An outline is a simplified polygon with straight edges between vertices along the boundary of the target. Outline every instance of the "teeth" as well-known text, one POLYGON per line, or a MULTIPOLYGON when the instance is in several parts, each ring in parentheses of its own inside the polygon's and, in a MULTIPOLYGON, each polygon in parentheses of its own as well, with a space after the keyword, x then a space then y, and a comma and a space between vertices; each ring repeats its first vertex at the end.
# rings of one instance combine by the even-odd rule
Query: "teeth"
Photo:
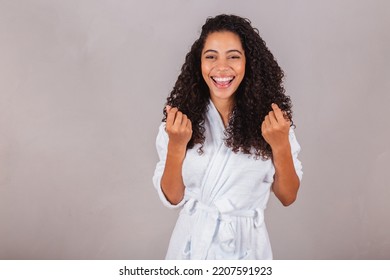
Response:
POLYGON ((218 82, 227 82, 232 80, 234 78, 232 77, 214 77, 214 80, 218 82))

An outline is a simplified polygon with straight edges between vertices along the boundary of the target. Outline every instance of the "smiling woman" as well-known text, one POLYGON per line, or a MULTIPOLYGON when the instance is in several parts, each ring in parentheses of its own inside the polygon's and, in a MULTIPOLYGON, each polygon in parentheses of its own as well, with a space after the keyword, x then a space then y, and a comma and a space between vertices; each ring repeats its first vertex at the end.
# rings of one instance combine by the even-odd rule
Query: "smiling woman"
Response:
POLYGON ((245 74, 245 54, 241 42, 240 37, 234 33, 226 31, 227 32, 215 32, 208 35, 201 58, 201 65, 202 75, 210 91, 210 98, 212 101, 218 108, 225 126, 227 126, 229 115, 232 110, 234 103, 234 94, 237 90, 243 79, 245 74))
POLYGON ((155 187, 163 203, 170 208, 182 208, 168 248, 166 259, 272 259, 272 253, 264 218, 264 212, 272 189, 277 198, 286 206, 295 201, 302 176, 302 166, 297 157, 300 149, 292 128, 292 115, 290 98, 284 94, 282 83, 283 73, 256 29, 252 27, 249 20, 233 15, 219 15, 206 21, 199 39, 192 45, 174 88, 168 98, 156 143, 159 158, 153 179, 155 187))

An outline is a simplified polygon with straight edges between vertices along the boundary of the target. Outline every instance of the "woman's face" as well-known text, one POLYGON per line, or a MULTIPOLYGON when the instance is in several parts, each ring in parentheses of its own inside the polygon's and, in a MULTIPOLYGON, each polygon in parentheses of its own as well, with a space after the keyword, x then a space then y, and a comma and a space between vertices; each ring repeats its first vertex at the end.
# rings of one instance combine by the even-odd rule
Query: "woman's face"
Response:
POLYGON ((210 96, 213 101, 232 101, 234 98, 234 94, 242 81, 245 74, 245 66, 246 60, 244 50, 242 46, 240 38, 237 34, 227 31, 215 32, 208 35, 205 42, 201 55, 201 67, 202 75, 210 91, 210 96))

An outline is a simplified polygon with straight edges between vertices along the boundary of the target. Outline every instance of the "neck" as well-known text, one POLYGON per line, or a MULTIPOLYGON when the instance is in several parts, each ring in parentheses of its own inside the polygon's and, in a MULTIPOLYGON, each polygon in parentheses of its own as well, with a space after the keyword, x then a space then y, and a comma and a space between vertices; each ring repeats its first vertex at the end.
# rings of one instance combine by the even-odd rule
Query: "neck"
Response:
POLYGON ((229 122, 229 117, 233 109, 234 105, 234 101, 233 99, 229 100, 213 100, 212 98, 212 101, 218 112, 221 117, 225 127, 227 127, 229 122))

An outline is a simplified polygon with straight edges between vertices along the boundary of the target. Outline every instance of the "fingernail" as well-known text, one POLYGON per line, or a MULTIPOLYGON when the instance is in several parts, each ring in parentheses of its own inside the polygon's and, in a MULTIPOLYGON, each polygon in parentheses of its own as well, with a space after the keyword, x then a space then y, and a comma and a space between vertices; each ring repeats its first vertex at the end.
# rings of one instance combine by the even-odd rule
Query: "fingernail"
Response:
POLYGON ((165 110, 168 112, 171 108, 171 106, 167 105, 166 104, 165 110))

